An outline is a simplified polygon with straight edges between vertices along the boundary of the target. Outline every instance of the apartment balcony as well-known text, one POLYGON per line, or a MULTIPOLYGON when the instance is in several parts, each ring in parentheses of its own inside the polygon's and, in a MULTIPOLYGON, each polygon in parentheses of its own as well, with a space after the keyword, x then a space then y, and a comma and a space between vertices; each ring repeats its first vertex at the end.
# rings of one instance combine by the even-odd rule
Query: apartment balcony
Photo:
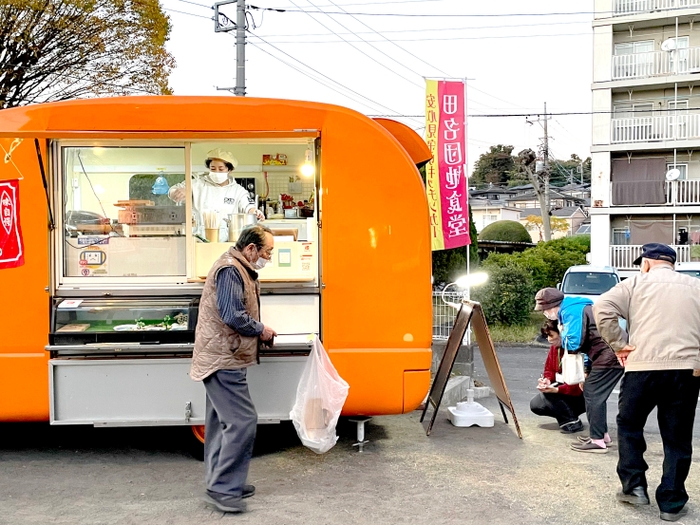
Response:
MULTIPOLYGON (((621 206, 700 206, 700 179, 691 179, 689 180, 659 181, 652 184, 663 184, 663 193, 658 192, 658 200, 649 199, 636 201, 633 197, 628 200, 625 192, 629 191, 629 185, 623 185, 619 191, 623 192, 621 197, 618 193, 617 200, 613 195, 616 190, 616 184, 621 184, 613 181, 612 186, 611 201, 614 207, 621 206)), ((642 181, 634 184, 648 184, 648 181, 642 181)))
MULTIPOLYGON (((641 255, 642 251, 642 245, 612 245, 610 248, 610 265, 619 270, 638 270, 639 267, 633 265, 633 261, 641 255)), ((690 262, 690 245, 670 245, 677 252, 677 262, 690 262)))
POLYGON ((693 180, 684 180, 666 181, 666 205, 700 205, 700 179, 695 179, 693 180))
POLYGON ((614 0, 613 5, 613 16, 619 16, 630 15, 640 13, 663 10, 687 8, 700 6, 700 0, 614 0))
POLYGON ((646 116, 630 118, 611 118, 611 144, 630 143, 657 142, 679 140, 700 139, 700 113, 689 113, 685 110, 679 110, 681 114, 675 115, 671 114, 658 116, 646 116))
MULTIPOLYGON (((620 55, 612 56, 612 80, 620 80, 646 78, 700 73, 700 47, 680 48, 674 52, 660 51, 620 55)), ((697 1, 700 6, 700 0, 697 1)))

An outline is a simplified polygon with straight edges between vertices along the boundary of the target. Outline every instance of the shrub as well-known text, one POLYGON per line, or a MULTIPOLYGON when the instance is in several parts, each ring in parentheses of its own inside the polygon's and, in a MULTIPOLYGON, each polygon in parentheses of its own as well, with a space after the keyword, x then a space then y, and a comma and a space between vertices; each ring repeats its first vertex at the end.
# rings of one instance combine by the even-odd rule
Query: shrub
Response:
POLYGON ((533 280, 527 269, 512 261, 508 261, 503 266, 492 265, 488 269, 489 279, 483 287, 474 288, 472 295, 475 300, 481 302, 487 319, 489 323, 499 323, 509 325, 521 325, 527 323, 530 318, 530 312, 534 307, 534 291, 533 280))
POLYGON ((590 236, 574 236, 555 240, 543 243, 519 253, 509 254, 491 253, 483 263, 483 268, 489 275, 489 282, 482 288, 475 288, 473 296, 481 302, 490 323, 496 322, 504 324, 525 324, 534 305, 534 294, 541 288, 554 286, 561 281, 567 268, 573 265, 585 264, 585 255, 590 249, 590 236))
POLYGON ((532 242, 530 235, 524 226, 516 221, 503 220, 492 223, 484 228, 479 235, 480 240, 500 241, 519 242, 532 242))

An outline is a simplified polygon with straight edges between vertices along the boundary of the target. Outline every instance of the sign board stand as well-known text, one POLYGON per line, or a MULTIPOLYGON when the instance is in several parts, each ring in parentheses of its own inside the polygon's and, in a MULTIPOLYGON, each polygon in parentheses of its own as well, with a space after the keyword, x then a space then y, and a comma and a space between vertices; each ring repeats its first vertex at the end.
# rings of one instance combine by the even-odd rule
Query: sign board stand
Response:
POLYGON ((426 431, 426 435, 430 435, 445 389, 463 339, 470 322, 493 390, 498 400, 505 423, 508 424, 506 409, 511 413, 518 437, 522 440, 522 435, 514 409, 488 328, 484 314, 480 303, 464 300, 459 310, 445 348, 444 354, 437 370, 420 420, 426 431), (426 420, 426 415, 431 407, 433 410, 430 418, 426 420))

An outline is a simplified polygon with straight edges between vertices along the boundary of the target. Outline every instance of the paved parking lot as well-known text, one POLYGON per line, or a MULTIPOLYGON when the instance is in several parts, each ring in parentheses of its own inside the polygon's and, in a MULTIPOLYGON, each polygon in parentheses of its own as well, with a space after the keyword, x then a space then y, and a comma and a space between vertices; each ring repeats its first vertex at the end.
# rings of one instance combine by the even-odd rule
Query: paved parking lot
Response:
MULTIPOLYGON (((189 435, 185 429, 104 429, 49 426, 45 424, 0 424, 0 524, 201 524, 229 522, 266 525, 351 524, 580 524, 659 523, 656 505, 637 510, 617 503, 616 450, 606 455, 576 453, 567 448, 572 437, 559 434, 556 425, 530 414, 527 406, 547 350, 542 348, 499 348, 499 356, 525 438, 519 441, 512 425, 505 425, 493 396, 480 401, 497 415, 494 428, 455 428, 441 412, 431 436, 427 438, 419 422, 420 413, 374 418, 367 427, 368 444, 361 455, 352 447, 355 425, 344 421, 339 428, 340 442, 327 454, 319 456, 299 445, 291 424, 260 427, 249 481, 257 485, 258 493, 249 500, 249 512, 243 515, 226 515, 207 509, 199 499, 203 489, 203 466, 188 454, 189 435)), ((696 458, 689 480, 691 514, 682 523, 700 523, 700 467, 696 458)), ((662 451, 656 430, 650 429, 649 440, 650 481, 654 485, 660 476, 662 451)))

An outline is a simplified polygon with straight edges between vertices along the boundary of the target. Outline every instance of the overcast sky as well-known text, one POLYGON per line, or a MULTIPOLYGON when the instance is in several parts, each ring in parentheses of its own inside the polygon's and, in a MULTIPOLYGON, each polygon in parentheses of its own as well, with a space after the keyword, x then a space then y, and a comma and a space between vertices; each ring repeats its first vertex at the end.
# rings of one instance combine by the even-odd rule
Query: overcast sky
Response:
MULTIPOLYGON (((468 78, 468 162, 471 169, 481 153, 496 143, 513 144, 515 153, 526 147, 536 149, 544 132, 535 114, 528 125, 525 116, 489 117, 484 115, 542 113, 545 101, 549 112, 554 114, 548 122, 551 153, 557 158, 568 159, 572 152, 584 158, 590 155, 591 115, 556 115, 560 113, 589 112, 591 108, 593 0, 375 0, 249 0, 249 6, 286 9, 285 13, 250 8, 246 69, 247 96, 296 99, 331 103, 350 107, 369 115, 407 115, 399 119, 423 134, 424 78, 468 78)), ((161 0, 174 26, 168 48, 178 63, 170 78, 176 95, 232 95, 216 88, 235 86, 235 33, 214 33, 212 4, 207 0, 161 0)), ((235 22, 235 2, 220 9, 235 22)))

